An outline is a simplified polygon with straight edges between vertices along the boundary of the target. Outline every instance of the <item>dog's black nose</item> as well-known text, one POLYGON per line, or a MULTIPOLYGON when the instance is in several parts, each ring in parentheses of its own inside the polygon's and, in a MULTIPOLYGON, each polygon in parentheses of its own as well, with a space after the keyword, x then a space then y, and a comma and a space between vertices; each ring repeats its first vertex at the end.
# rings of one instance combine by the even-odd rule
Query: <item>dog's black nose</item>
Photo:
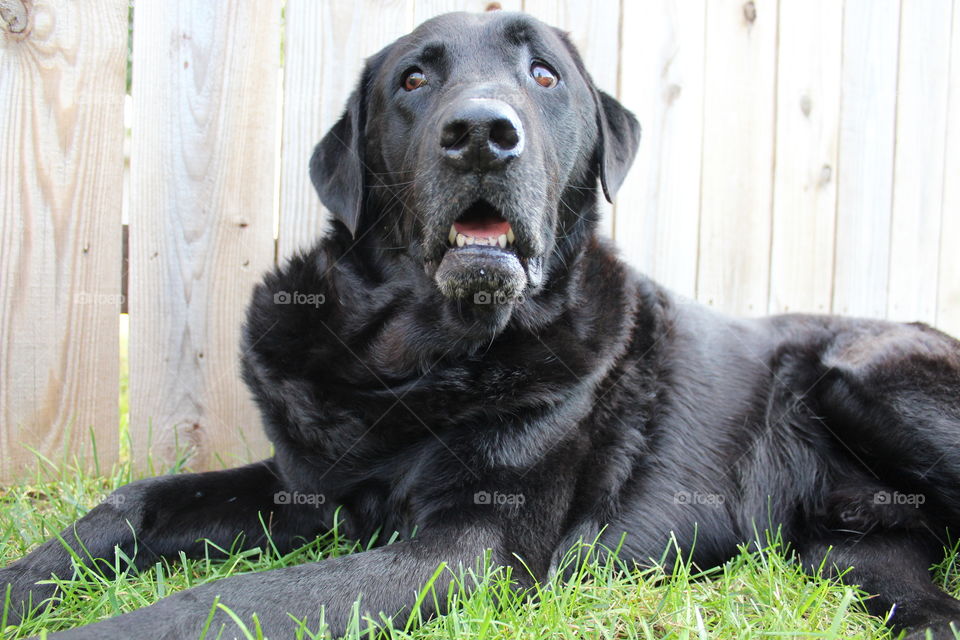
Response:
POLYGON ((468 98, 451 108, 441 126, 440 143, 444 158, 455 167, 465 170, 489 170, 501 167, 521 153, 524 146, 524 137, 522 124, 515 110, 509 105, 499 100, 483 98, 468 98))

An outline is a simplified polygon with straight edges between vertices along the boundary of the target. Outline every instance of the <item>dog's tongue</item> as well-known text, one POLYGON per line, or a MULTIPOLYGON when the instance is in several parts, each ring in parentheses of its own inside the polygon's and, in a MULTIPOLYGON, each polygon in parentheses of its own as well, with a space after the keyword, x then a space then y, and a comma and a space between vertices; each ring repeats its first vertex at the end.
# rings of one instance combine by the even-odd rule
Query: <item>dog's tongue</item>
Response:
POLYGON ((509 231, 510 227, 509 223, 503 219, 489 218, 484 219, 454 222, 454 226, 457 232, 463 235, 482 238, 487 237, 497 237, 505 234, 509 231))

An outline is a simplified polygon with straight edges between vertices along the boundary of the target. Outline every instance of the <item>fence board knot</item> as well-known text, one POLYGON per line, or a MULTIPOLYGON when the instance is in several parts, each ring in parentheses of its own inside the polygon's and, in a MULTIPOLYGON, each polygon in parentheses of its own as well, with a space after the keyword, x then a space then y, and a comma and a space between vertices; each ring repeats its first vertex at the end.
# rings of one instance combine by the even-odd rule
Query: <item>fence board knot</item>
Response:
POLYGON ((15 34, 22 34, 26 31, 29 24, 31 0, 0 0, 0 19, 2 19, 8 31, 15 34))

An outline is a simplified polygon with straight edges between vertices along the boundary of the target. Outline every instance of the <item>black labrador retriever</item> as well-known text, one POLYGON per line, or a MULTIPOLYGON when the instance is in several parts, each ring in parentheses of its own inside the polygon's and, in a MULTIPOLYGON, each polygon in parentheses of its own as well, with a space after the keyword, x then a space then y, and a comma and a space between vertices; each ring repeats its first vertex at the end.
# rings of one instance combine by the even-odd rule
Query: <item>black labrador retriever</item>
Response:
MULTIPOLYGON (((520 587, 548 575, 578 539, 615 547, 625 533, 619 558, 644 565, 662 557, 672 536, 699 567, 722 563, 772 525, 807 567, 854 568, 844 577, 874 595, 865 605, 913 637, 951 638, 950 621, 960 621, 960 603, 933 585, 928 567, 943 557, 947 529, 960 521, 960 342, 924 325, 801 315, 734 319, 682 299, 629 269, 595 233, 599 192, 612 199, 632 162, 641 132, 633 115, 594 86, 574 48, 563 34, 521 13, 444 14, 370 57, 342 118, 319 144, 311 162, 312 181, 336 220, 318 245, 269 275, 255 291, 244 332, 243 375, 255 397, 276 454, 266 461, 231 470, 148 479, 124 487, 66 531, 0 572, 16 606, 53 595, 42 579, 71 576, 70 544, 84 558, 113 558, 117 545, 142 568, 162 557, 203 554, 205 538, 227 549, 239 538, 247 548, 265 545, 265 528, 279 550, 289 550, 331 527, 337 511, 345 535, 362 541, 379 532, 399 532, 402 541, 323 562, 228 578, 170 596, 151 606, 55 638, 197 638, 216 596, 247 622, 255 612, 268 636, 290 637, 297 618, 317 622, 322 607, 333 634, 342 633, 358 595, 364 612, 402 615, 442 562, 450 568, 435 582, 441 594, 458 567, 471 567, 484 553, 499 566, 512 566, 520 587)), ((220 611, 213 625, 233 636, 237 627, 220 611)))

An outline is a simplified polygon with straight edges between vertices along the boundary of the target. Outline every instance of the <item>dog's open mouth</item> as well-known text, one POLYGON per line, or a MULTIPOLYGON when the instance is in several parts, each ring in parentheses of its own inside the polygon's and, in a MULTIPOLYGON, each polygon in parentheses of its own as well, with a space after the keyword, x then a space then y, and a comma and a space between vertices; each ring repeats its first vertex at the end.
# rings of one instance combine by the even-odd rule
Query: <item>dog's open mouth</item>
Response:
POLYGON ((442 293, 449 298, 472 301, 477 304, 494 306, 516 300, 523 292, 528 283, 528 274, 518 254, 517 238, 511 225, 498 209, 482 198, 472 204, 460 214, 450 226, 447 238, 448 246, 436 271, 434 278, 442 293))
POLYGON ((448 241, 451 247, 462 247, 471 245, 488 246, 498 246, 502 249, 513 247, 515 240, 515 235, 511 226, 492 205, 483 200, 479 200, 469 207, 450 227, 448 241))

